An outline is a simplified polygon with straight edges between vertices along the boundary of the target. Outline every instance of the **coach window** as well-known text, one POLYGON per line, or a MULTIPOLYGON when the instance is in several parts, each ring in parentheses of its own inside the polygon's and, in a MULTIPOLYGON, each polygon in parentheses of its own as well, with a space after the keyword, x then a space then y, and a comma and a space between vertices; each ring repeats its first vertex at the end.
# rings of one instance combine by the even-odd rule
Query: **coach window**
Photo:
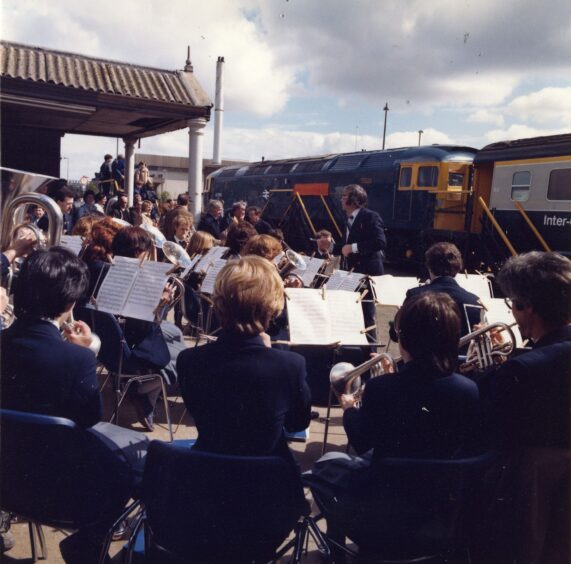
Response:
POLYGON ((571 200, 571 169, 559 169, 551 171, 550 175, 547 194, 547 200, 571 200))
POLYGON ((530 191, 531 183, 531 173, 528 171, 521 171, 513 173, 512 182, 511 197, 512 201, 517 201, 524 202, 528 200, 530 191))
POLYGON ((438 183, 438 167, 434 166, 420 166, 418 173, 418 187, 437 187, 438 183))
POLYGON ((412 174, 412 168, 410 167, 403 167, 402 169, 401 167, 399 186, 401 188, 407 188, 411 186, 412 174))

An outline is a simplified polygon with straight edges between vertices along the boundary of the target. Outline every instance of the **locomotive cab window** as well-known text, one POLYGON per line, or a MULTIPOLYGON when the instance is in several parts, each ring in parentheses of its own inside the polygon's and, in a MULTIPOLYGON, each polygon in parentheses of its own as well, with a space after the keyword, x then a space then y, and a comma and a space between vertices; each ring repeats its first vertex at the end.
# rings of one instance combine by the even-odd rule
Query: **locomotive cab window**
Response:
POLYGON ((448 180, 448 186, 451 187, 463 187, 464 183, 464 174, 462 173, 449 173, 448 180))
POLYGON ((547 194, 547 200, 571 200, 571 169, 557 169, 550 172, 547 194))
POLYGON ((437 187, 438 183, 438 166, 420 166, 418 172, 418 187, 437 187))
POLYGON ((412 176, 412 167, 403 167, 400 172, 400 176, 399 185, 400 188, 407 188, 411 186, 412 176))
POLYGON ((512 178, 511 199, 513 201, 520 201, 524 202, 528 200, 531 186, 531 173, 528 171, 519 171, 514 173, 512 178))

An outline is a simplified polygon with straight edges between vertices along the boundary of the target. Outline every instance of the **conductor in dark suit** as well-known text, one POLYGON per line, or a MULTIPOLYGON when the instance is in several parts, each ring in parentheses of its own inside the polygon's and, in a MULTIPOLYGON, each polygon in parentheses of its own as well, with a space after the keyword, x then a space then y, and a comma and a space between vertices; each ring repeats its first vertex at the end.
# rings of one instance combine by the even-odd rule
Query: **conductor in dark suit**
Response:
POLYGON ((216 342, 182 352, 178 358, 177 367, 182 397, 199 430, 196 448, 216 453, 253 456, 276 455, 295 462, 286 442, 284 430, 293 432, 305 429, 310 423, 310 395, 306 380, 305 359, 297 353, 273 349, 265 332, 272 318, 282 311, 284 303, 283 283, 274 265, 262 257, 249 256, 229 263, 218 274, 213 296, 215 310, 223 329, 216 342))
MULTIPOLYGON (((334 254, 342 254, 341 265, 345 269, 372 276, 384 275, 383 261, 384 251, 386 247, 386 240, 382 218, 377 212, 366 208, 368 197, 366 192, 360 185, 352 184, 344 188, 341 197, 341 205, 347 216, 345 238, 335 246, 334 254)), ((375 304, 371 301, 372 297, 369 293, 368 300, 363 302, 364 321, 366 327, 372 327, 376 325, 375 304)), ((368 335, 375 341, 376 335, 376 330, 371 330, 368 335)))

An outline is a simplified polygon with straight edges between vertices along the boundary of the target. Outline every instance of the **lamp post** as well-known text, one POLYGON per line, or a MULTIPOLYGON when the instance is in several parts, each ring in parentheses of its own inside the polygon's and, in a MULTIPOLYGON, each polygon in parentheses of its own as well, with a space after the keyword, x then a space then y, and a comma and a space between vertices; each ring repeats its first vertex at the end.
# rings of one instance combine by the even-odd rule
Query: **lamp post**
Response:
POLYGON ((421 139, 423 132, 424 134, 423 130, 419 130, 418 133, 418 146, 422 145, 421 144, 421 139))
POLYGON ((69 158, 67 157, 60 157, 60 162, 61 160, 65 160, 67 161, 67 165, 66 170, 67 170, 66 175, 66 180, 69 184, 69 158))
POLYGON ((383 137, 382 144, 382 148, 384 151, 385 147, 386 127, 387 123, 387 116, 389 109, 388 105, 388 101, 387 100, 385 106, 383 109, 384 113, 385 111, 384 120, 383 137))

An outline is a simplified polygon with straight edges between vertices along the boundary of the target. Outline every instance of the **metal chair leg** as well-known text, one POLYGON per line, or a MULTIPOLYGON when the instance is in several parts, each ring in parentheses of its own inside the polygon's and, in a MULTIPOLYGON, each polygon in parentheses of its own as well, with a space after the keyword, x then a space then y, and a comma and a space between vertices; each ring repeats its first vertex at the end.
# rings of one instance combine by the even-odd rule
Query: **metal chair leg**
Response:
POLYGON ((30 521, 28 521, 28 525, 30 541, 32 557, 32 562, 36 562, 37 560, 37 553, 35 536, 34 531, 34 524, 30 521))
POLYGON ((305 519, 304 519, 296 524, 295 533, 295 537, 294 552, 291 561, 294 564, 299 564, 301 561, 304 546, 304 542, 307 535, 307 524, 305 519))
POLYGON ((38 523, 34 523, 34 527, 37 535, 40 547, 40 555, 39 559, 48 559, 47 547, 43 530, 42 525, 38 523))
POLYGON ((163 397, 164 406, 171 443, 174 439, 170 414, 170 410, 168 400, 166 387, 164 379, 161 375, 157 375, 160 379, 163 397))

